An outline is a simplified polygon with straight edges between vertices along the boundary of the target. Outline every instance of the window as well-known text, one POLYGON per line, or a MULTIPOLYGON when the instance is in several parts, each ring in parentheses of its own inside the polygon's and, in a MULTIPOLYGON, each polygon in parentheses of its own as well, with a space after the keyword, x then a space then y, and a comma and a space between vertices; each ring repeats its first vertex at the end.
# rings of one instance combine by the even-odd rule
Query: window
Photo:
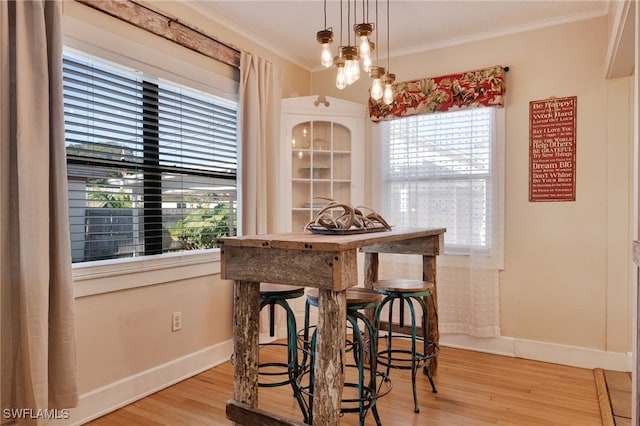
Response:
POLYGON ((501 219, 499 204, 501 198, 499 148, 495 118, 496 108, 478 108, 442 113, 410 116, 382 123, 383 135, 381 164, 382 168, 382 211, 388 222, 397 227, 446 227, 445 248, 448 253, 463 253, 472 250, 490 252, 500 233, 501 219))
POLYGON ((151 255, 176 251, 213 248, 217 237, 235 235, 237 227, 237 118, 236 103, 97 59, 66 54, 63 60, 65 139, 67 155, 69 195, 69 213, 73 262, 79 262, 151 255))

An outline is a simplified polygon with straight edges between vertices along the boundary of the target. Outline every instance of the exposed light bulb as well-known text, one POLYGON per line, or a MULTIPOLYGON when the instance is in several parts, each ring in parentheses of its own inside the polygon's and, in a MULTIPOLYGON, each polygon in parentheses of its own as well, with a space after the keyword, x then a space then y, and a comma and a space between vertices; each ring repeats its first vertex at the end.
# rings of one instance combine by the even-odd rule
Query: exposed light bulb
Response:
POLYGON ((360 64, 356 64, 354 60, 348 60, 345 67, 345 73, 347 84, 353 84, 356 80, 356 70, 360 64))
POLYGON ((360 51, 360 55, 369 56, 371 52, 370 50, 370 46, 368 38, 365 34, 359 37, 361 41, 360 48, 359 53, 360 51))
POLYGON ((372 82, 371 90, 370 94, 373 99, 377 101, 379 101, 383 96, 383 90, 382 83, 380 78, 374 78, 372 82))
MULTIPOLYGON (((364 22, 359 24, 354 25, 354 31, 356 36, 360 41, 359 49, 356 49, 353 53, 357 60, 358 55, 363 59, 371 56, 371 43, 369 37, 373 31, 373 24, 364 22)), ((364 62, 363 65, 364 68, 364 62)))
POLYGON ((344 66, 345 80, 347 85, 349 85, 356 81, 359 77, 360 68, 358 54, 358 48, 355 46, 341 46, 340 49, 341 56, 344 61, 344 66))
POLYGON ((383 100, 386 105, 391 105, 393 102, 393 88, 391 83, 386 83, 385 86, 384 91, 383 100))
MULTIPOLYGON (((316 36, 317 40, 321 45, 321 64, 325 67, 331 67, 333 64, 333 59, 331 54, 329 44, 333 43, 333 31, 329 28, 325 28, 324 30, 318 31, 316 36)), ((325 26, 326 24, 326 18, 325 20, 325 26)), ((325 13, 326 16, 326 10, 325 13)))
POLYGON ((375 49, 375 43, 369 40, 368 42, 369 52, 367 55, 362 55, 362 68, 365 72, 370 73, 373 66, 373 59, 372 61, 374 51, 375 49))
POLYGON ((383 97, 383 100, 386 105, 392 105, 394 98, 393 84, 395 81, 395 74, 387 72, 385 76, 385 85, 383 97))
POLYGON ((359 62, 356 58, 352 60, 347 60, 345 66, 345 74, 346 82, 348 85, 352 84, 360 78, 360 69, 359 62))
POLYGON ((345 88, 347 85, 345 73, 345 66, 343 66, 338 68, 336 78, 336 87, 341 90, 345 88))
POLYGON ((370 70, 369 75, 372 80, 372 86, 371 84, 370 94, 371 98, 377 102, 383 97, 383 85, 382 78, 385 73, 385 68, 376 65, 374 66, 372 65, 370 70))
POLYGON ((345 60, 342 55, 342 47, 338 47, 339 53, 334 59, 334 63, 337 69, 336 78, 336 86, 340 91, 346 87, 345 68, 345 60))
POLYGON ((296 141, 295 138, 292 138, 292 143, 291 141, 293 147, 294 146, 296 145, 296 141))
POLYGON ((298 158, 301 159, 303 158, 303 152, 301 151, 299 152, 298 153, 298 158))
POLYGON ((323 43, 321 46, 321 64, 326 68, 330 68, 333 64, 333 57, 331 52, 329 43, 323 43))
POLYGON ((366 73, 370 72, 371 67, 372 65, 372 61, 370 56, 366 56, 362 58, 362 65, 363 71, 368 72, 366 73))

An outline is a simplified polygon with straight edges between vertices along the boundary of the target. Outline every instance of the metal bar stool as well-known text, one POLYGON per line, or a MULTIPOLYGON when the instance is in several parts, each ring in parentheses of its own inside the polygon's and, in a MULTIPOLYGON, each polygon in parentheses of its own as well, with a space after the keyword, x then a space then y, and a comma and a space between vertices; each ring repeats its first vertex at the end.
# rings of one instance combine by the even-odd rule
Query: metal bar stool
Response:
POLYGON ((434 342, 429 341, 427 337, 427 305, 423 298, 431 296, 434 285, 429 282, 418 280, 393 279, 389 280, 380 280, 373 283, 374 290, 385 296, 381 303, 377 306, 374 316, 376 329, 380 334, 380 318, 383 307, 389 305, 386 335, 386 348, 378 352, 377 359, 378 363, 387 367, 386 374, 390 374, 390 368, 401 369, 410 369, 412 373, 412 386, 414 402, 414 412, 419 413, 416 391, 416 375, 418 368, 423 367, 432 387, 432 393, 437 392, 430 369, 430 362, 439 352, 439 346, 434 342), (394 333, 392 329, 393 308, 395 300, 399 302, 400 308, 400 327, 404 327, 404 302, 406 301, 409 307, 411 323, 411 335, 394 333), (422 310, 422 336, 416 335, 416 313, 412 301, 416 301, 422 310), (411 349, 409 350, 393 347, 393 339, 409 339, 411 343, 411 349), (415 344, 420 341, 422 342, 422 350, 418 351, 415 344))
POLYGON ((279 305, 285 310, 287 322, 287 336, 286 343, 274 342, 260 344, 261 348, 267 346, 279 346, 286 347, 287 357, 287 362, 276 362, 258 363, 258 374, 265 377, 270 376, 284 376, 285 378, 279 381, 258 381, 258 387, 276 387, 290 384, 306 422, 307 418, 307 410, 301 393, 297 385, 296 379, 299 373, 300 365, 298 361, 297 330, 295 315, 286 300, 304 296, 305 287, 264 283, 260 283, 260 310, 269 305, 269 329, 271 337, 275 336, 275 306, 279 305))
MULTIPOLYGON (((385 395, 391 390, 392 386, 388 376, 377 370, 376 354, 377 348, 376 333, 368 317, 360 311, 375 308, 382 298, 381 294, 373 290, 356 287, 348 288, 346 295, 347 321, 352 331, 352 339, 347 341, 346 351, 352 353, 353 359, 353 364, 345 363, 346 368, 356 369, 357 381, 345 380, 344 388, 356 388, 356 396, 343 397, 341 404, 341 413, 359 413, 359 425, 363 426, 367 412, 371 410, 377 425, 381 425, 376 403, 379 398, 385 395), (364 324, 364 332, 360 328, 360 324, 364 324), (369 339, 365 339, 365 332, 369 339), (367 370, 369 374, 365 377, 367 370)), ((316 332, 309 338, 310 330, 316 327, 309 324, 309 310, 310 306, 318 307, 319 290, 315 288, 307 292, 307 302, 305 308, 305 325, 301 332, 302 337, 303 355, 302 365, 304 369, 298 379, 298 384, 302 392, 309 397, 309 419, 312 419, 313 403, 314 369, 316 332), (302 384, 302 380, 305 375, 309 375, 308 383, 302 384)))

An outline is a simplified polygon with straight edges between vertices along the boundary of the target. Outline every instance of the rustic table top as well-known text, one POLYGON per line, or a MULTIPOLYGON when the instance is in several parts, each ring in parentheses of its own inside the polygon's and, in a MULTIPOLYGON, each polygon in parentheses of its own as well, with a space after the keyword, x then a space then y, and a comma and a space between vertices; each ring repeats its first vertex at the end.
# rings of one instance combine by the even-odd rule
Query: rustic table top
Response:
POLYGON ((335 235, 315 234, 308 231, 301 232, 234 237, 223 238, 218 240, 222 247, 255 247, 326 251, 341 251, 360 248, 365 246, 443 234, 446 228, 398 228, 387 231, 383 231, 344 235, 335 235))

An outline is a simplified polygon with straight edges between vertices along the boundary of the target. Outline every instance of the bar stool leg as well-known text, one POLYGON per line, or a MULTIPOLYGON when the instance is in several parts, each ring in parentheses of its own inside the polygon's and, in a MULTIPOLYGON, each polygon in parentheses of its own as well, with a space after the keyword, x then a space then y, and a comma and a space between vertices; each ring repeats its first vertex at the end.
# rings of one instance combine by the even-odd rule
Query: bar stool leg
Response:
POLYGON ((388 360, 386 372, 387 376, 389 376, 390 372, 392 356, 392 344, 393 334, 392 330, 393 318, 393 299, 389 299, 390 303, 389 304, 388 320, 387 327, 387 337, 386 335, 387 343, 387 360, 388 360))
POLYGON ((309 376, 310 374, 309 385, 309 392, 308 415, 308 424, 312 424, 313 416, 313 400, 315 380, 315 368, 314 370, 315 362, 315 358, 316 340, 317 334, 315 330, 312 335, 310 347, 310 356, 309 354, 310 362, 310 369, 309 376))
POLYGON ((301 370, 304 370, 307 364, 307 359, 310 353, 309 326, 310 328, 310 305, 307 299, 305 303, 304 319, 304 323, 302 339, 302 353, 301 370))
POLYGON ((419 414, 420 410, 418 406, 416 384, 416 379, 417 371, 418 367, 416 357, 416 331, 415 310, 412 303, 409 301, 408 305, 411 313, 411 361, 412 383, 412 387, 414 403, 414 412, 419 414))
MULTIPOLYGON (((367 334, 369 337, 369 369, 370 373, 369 380, 369 388, 377 391, 377 383, 376 379, 377 371, 377 334, 368 317, 359 312, 354 312, 353 315, 362 321, 366 328, 367 334)), ((377 408, 376 400, 372 400, 370 408, 377 426, 381 426, 381 420, 377 408)))
POLYGON ((270 301, 269 303, 268 301, 269 311, 269 333, 270 337, 274 337, 275 335, 275 301, 270 301))
POLYGON ((306 403, 304 413, 306 413, 304 422, 308 424, 312 424, 313 414, 313 391, 315 379, 314 365, 315 359, 316 335, 315 331, 309 337, 310 325, 310 304, 308 300, 305 302, 304 323, 301 346, 302 350, 302 359, 300 363, 300 367, 296 381, 298 389, 301 389, 300 380, 308 367, 309 369, 309 381, 308 402, 306 403))
POLYGON ((352 315, 347 315, 347 320, 351 325, 353 330, 352 335, 354 340, 352 350, 355 364, 357 367, 358 376, 357 389, 358 391, 359 425, 364 426, 364 420, 366 412, 365 410, 363 397, 364 393, 363 385, 364 381, 364 375, 363 360, 360 355, 365 352, 364 351, 363 343, 361 333, 357 330, 358 326, 357 322, 352 315))
MULTIPOLYGON (((428 307, 426 301, 421 297, 411 297, 419 303, 422 309, 423 315, 422 321, 423 339, 423 350, 425 355, 430 355, 430 350, 428 338, 428 307)), ((423 373, 427 375, 432 388, 432 393, 436 393, 438 392, 434 382, 430 367, 431 358, 428 357, 424 365, 423 369, 423 373)))

